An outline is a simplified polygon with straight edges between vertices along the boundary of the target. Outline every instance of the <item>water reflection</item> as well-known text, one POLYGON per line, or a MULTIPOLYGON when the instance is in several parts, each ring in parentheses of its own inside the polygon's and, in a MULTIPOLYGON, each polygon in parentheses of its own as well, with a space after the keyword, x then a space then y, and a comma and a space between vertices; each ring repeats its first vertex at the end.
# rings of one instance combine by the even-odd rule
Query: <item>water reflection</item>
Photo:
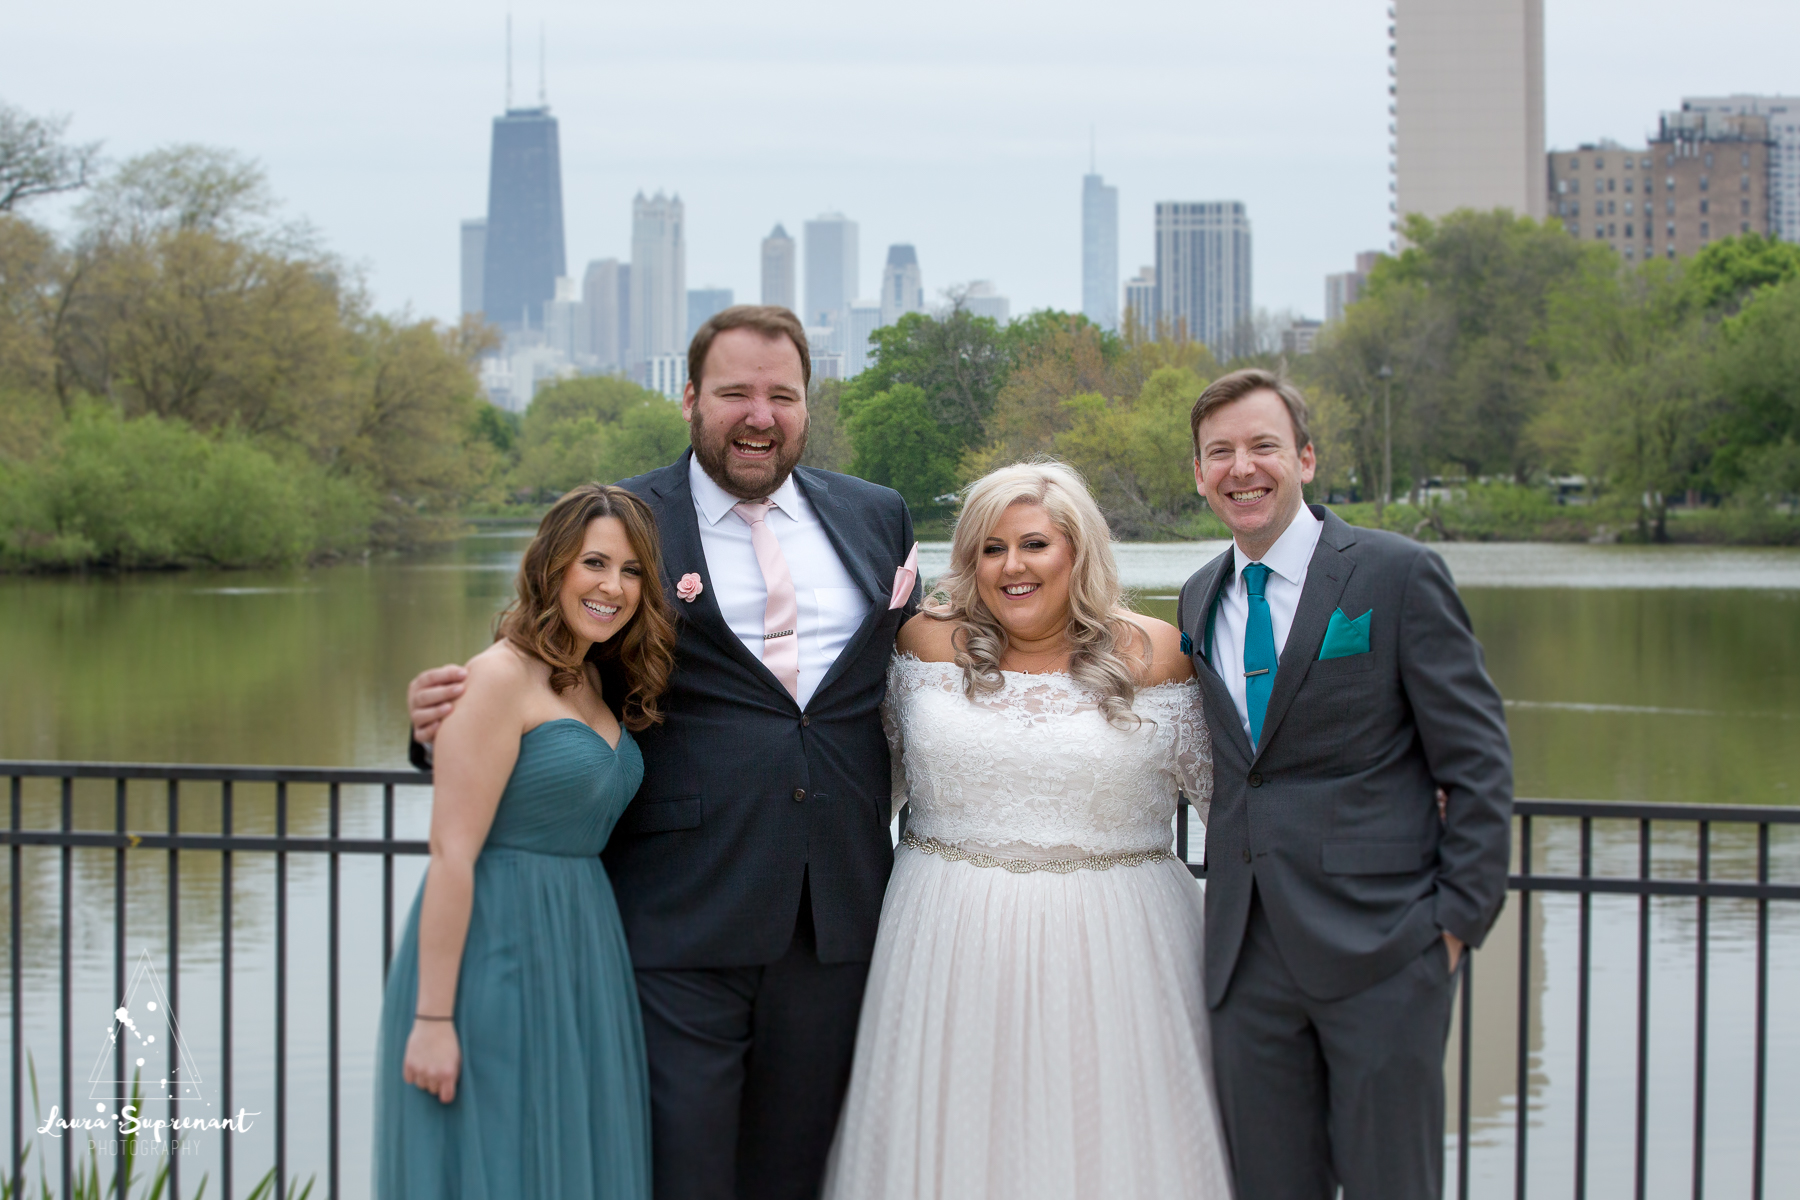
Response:
MULTIPOLYGON (((0 757, 397 766, 404 762, 404 682, 423 665, 464 659, 484 645, 529 530, 488 530, 435 559, 287 572, 0 580, 0 757)), ((1608 547, 1445 546, 1508 706, 1521 794, 1573 798, 1791 805, 1800 784, 1793 732, 1800 717, 1800 554, 1791 551, 1635 550, 1608 547)), ((1565 1191, 1571 1178, 1576 930, 1572 897, 1540 897, 1531 905, 1528 1087, 1533 1187, 1565 1191)), ((1637 901, 1603 897, 1594 909, 1593 1192, 1608 1195, 1628 1187, 1635 1083, 1637 901)), ((1652 1195, 1688 1190, 1695 980, 1695 903, 1658 900, 1652 907, 1652 1195)), ((302 1176, 324 1167, 327 869, 322 858, 292 856, 289 867, 290 1158, 302 1176)), ((1753 928, 1746 905, 1714 903, 1711 927, 1709 1186, 1740 1190, 1747 1161, 1749 967, 1753 928)), ((1478 959, 1473 1104, 1478 1195, 1510 1193, 1515 1112, 1519 945, 1516 898, 1478 959)), ((365 1195, 370 1059, 380 984, 380 862, 342 861, 344 1194, 365 1195)), ((235 1102, 269 1113, 273 1100, 274 858, 239 853, 232 866, 235 1102)), ((221 856, 190 851, 179 855, 180 1013, 211 1098, 220 1067, 221 856)), ((60 854, 30 847, 20 852, 26 1035, 48 1106, 58 1091, 60 854)), ((72 852, 73 1063, 78 1097, 104 1031, 112 999, 112 851, 72 852)), ((1800 1033, 1777 1019, 1769 1041, 1771 1179, 1800 1171, 1800 1033)), ((1226 544, 1119 546, 1121 574, 1142 608, 1172 619, 1179 584, 1226 544)), ((144 949, 167 961, 169 854, 128 853, 128 961, 144 949)), ((1800 928, 1792 905, 1773 905, 1771 1003, 1790 1007, 1800 987, 1800 928)), ((1598 827, 1597 870, 1635 873, 1636 828, 1598 827)), ((167 789, 141 782, 127 791, 128 828, 166 828, 167 789)), ((1755 848, 1728 826, 1713 841, 1714 876, 1749 877, 1755 848)), ((233 821, 240 832, 274 829, 272 788, 239 787, 233 821)), ((288 823, 294 833, 323 833, 329 816, 324 789, 293 788, 288 823)), ((181 793, 180 822, 191 832, 219 827, 219 791, 208 784, 181 793)), ((76 824, 111 829, 115 802, 109 783, 76 787, 76 824)), ((238 1182, 259 1176, 273 1150, 267 1122, 238 1140, 238 1182)), ((379 794, 348 789, 342 800, 346 833, 380 830, 379 794)), ((1657 874, 1692 874, 1693 836, 1673 831, 1656 844, 1657 874)), ((1539 828, 1537 860, 1573 872, 1573 826, 1539 828)), ((32 784, 23 794, 27 826, 52 827, 60 819, 55 785, 32 784)), ((422 836, 429 797, 401 791, 400 833, 422 836)), ((1793 838, 1774 844, 1776 876, 1800 879, 1793 838)), ((398 868, 397 905, 410 903, 422 863, 398 868)), ((213 1142, 183 1172, 190 1190, 202 1169, 217 1171, 213 1142)), ((922 574, 942 570, 948 546, 922 547, 922 574)))

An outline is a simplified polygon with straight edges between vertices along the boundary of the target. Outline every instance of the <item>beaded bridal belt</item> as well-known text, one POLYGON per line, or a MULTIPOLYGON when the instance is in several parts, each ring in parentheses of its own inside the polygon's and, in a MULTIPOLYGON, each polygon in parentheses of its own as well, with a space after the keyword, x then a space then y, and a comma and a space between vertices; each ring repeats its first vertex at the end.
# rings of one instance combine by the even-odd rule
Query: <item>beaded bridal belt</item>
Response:
POLYGON ((923 838, 909 830, 901 839, 901 845, 939 856, 949 861, 959 861, 986 868, 998 867, 1014 873, 1029 873, 1043 871, 1065 874, 1081 870, 1108 870, 1115 867, 1132 867, 1165 860, 1175 861, 1175 855, 1167 849, 1119 854, 1099 855, 1075 859, 1037 860, 998 857, 981 852, 969 851, 933 838, 923 838))

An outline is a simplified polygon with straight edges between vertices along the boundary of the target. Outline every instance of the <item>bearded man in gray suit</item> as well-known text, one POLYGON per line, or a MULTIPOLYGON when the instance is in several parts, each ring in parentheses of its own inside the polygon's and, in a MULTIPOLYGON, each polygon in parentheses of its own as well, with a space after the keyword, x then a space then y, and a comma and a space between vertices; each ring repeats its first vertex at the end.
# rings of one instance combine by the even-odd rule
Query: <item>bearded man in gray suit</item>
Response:
POLYGON ((1205 693, 1216 783, 1206 837, 1206 983, 1221 1111, 1241 1200, 1363 1200, 1434 1200, 1442 1194, 1444 1116, 1443 1059, 1460 956, 1484 939, 1505 897, 1512 798, 1511 756, 1501 703, 1447 569, 1436 553, 1399 535, 1353 527, 1301 496, 1316 467, 1302 394, 1272 372, 1246 369, 1207 386, 1191 412, 1197 490, 1234 534, 1234 546, 1194 575, 1181 591, 1178 619, 1205 693))

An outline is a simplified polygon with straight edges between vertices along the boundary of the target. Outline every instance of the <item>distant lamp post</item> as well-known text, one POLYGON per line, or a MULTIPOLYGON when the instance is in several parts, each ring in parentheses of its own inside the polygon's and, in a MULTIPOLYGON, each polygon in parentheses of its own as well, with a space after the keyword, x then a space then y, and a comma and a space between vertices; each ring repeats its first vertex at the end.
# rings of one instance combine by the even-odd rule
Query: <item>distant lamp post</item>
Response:
POLYGON ((1376 517, 1378 526, 1382 521, 1385 508, 1391 497, 1392 471, 1392 447, 1391 396, 1393 372, 1390 366, 1385 364, 1378 369, 1377 374, 1384 384, 1384 438, 1381 488, 1376 498, 1376 517))

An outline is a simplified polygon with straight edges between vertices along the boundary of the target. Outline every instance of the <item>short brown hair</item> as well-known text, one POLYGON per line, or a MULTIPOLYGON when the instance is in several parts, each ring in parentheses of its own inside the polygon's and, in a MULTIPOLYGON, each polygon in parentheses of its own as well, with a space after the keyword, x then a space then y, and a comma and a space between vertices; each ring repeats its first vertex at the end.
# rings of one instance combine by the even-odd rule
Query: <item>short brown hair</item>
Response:
POLYGON ((691 341, 688 353, 688 379, 698 394, 707 354, 715 337, 724 331, 741 328, 751 329, 767 338, 787 337, 798 351, 803 375, 803 394, 810 385, 811 368, 809 348, 804 328, 797 316, 786 307, 767 305, 734 305, 715 314, 698 329, 691 341))
POLYGON ((643 573, 638 610, 622 632, 591 648, 589 656, 604 676, 619 680, 621 694, 612 696, 625 727, 637 732, 662 721, 659 701, 672 673, 676 635, 673 616, 663 590, 659 539, 653 514, 641 499, 621 487, 589 483, 567 492, 545 515, 521 562, 514 599, 496 620, 495 635, 549 666, 551 688, 559 694, 580 681, 585 660, 575 656, 575 641, 563 618, 559 594, 567 570, 580 554, 589 522, 608 516, 620 520, 643 573))
POLYGON ((1274 372, 1260 368, 1246 368, 1221 376, 1206 387, 1194 404, 1191 413, 1191 432, 1196 458, 1200 453, 1199 430, 1204 419, 1223 407, 1243 398, 1254 391, 1267 390, 1275 392, 1287 406, 1294 432, 1296 453, 1310 444, 1309 409, 1301 392, 1286 378, 1274 372))

